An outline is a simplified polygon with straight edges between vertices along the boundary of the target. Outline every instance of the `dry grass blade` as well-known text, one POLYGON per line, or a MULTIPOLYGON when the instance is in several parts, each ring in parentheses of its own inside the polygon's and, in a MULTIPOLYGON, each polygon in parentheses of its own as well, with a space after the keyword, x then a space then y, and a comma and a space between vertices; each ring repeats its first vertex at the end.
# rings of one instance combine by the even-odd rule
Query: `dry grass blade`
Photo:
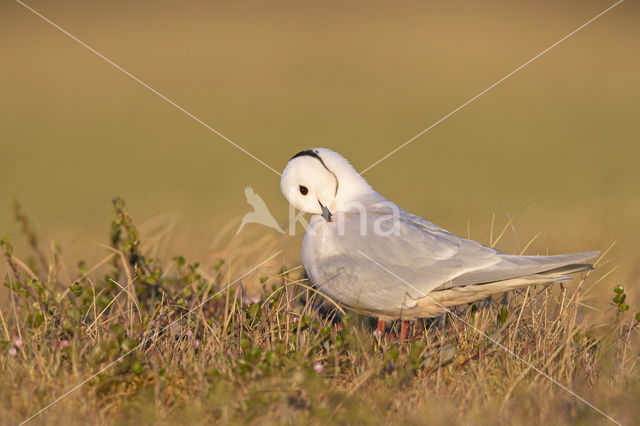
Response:
MULTIPOLYGON (((152 244, 165 244, 159 237, 141 247, 137 231, 122 208, 119 220, 128 221, 126 228, 113 227, 113 247, 96 244, 110 253, 67 282, 34 283, 27 273, 10 279, 12 316, 8 318, 0 311, 3 332, 0 341, 0 395, 9 403, 0 405, 0 417, 17 424, 47 406, 47 421, 66 418, 73 411, 82 422, 126 423, 133 419, 187 423, 331 423, 419 423, 443 412, 447 421, 473 422, 480 418, 498 422, 496 406, 505 418, 526 423, 533 418, 567 425, 578 417, 599 422, 603 417, 571 395, 536 377, 538 370, 570 386, 577 395, 585 395, 617 421, 629 422, 636 412, 635 391, 624 381, 638 377, 638 327, 621 312, 603 321, 615 308, 603 309, 597 319, 579 308, 578 287, 530 289, 501 300, 490 300, 454 309, 449 315, 415 324, 410 340, 399 345, 393 331, 377 337, 373 321, 347 310, 321 292, 321 286, 307 284, 302 267, 278 264, 233 278, 236 265, 272 243, 261 239, 251 248, 234 247, 211 257, 204 266, 180 256, 154 260, 147 254, 164 252, 152 244), (59 399, 82 386, 83 392, 59 399)), ((596 278, 592 275, 582 277, 590 289, 594 282, 606 283, 611 275, 596 278)))

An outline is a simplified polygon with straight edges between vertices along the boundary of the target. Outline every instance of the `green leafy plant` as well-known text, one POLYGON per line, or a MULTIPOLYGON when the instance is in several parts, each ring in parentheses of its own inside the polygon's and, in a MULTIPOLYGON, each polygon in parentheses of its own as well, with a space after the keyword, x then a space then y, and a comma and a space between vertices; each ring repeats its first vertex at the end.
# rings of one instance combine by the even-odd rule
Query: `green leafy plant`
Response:
MULTIPOLYGON (((534 374, 521 359, 548 371, 564 383, 586 379, 590 390, 603 386, 619 399, 625 398, 624 380, 637 376, 637 362, 629 361, 634 345, 631 322, 621 320, 629 307, 625 290, 617 285, 613 302, 619 317, 613 326, 618 345, 612 345, 592 327, 584 325, 577 297, 556 298, 550 291, 525 298, 513 296, 500 303, 485 302, 472 304, 439 318, 415 322, 411 327, 411 340, 399 343, 395 332, 375 333, 375 322, 354 312, 344 311, 310 284, 301 268, 273 267, 246 277, 230 287, 240 273, 229 258, 217 255, 199 262, 178 253, 161 259, 137 228, 123 200, 115 199, 106 260, 96 266, 81 260, 73 262, 76 271, 59 275, 62 253, 35 269, 19 259, 8 237, 0 238, 0 246, 9 271, 3 286, 8 297, 0 307, 0 397, 10 403, 0 405, 0 418, 16 424, 83 380, 90 378, 73 397, 51 407, 46 415, 67 418, 70 409, 89 420, 100 418, 122 424, 141 417, 155 421, 188 423, 183 414, 197 411, 196 423, 258 423, 278 421, 284 423, 424 423, 424 412, 442 413, 445 401, 456 400, 456 408, 446 408, 447 417, 474 422, 479 412, 495 416, 494 404, 507 404, 510 415, 531 420, 519 411, 524 406, 544 407, 546 419, 573 416, 575 401, 534 374), (601 359, 615 360, 615 388, 599 378, 610 375, 601 359), (521 397, 516 393, 521 381, 528 391, 521 397)), ((22 209, 17 217, 35 259, 41 238, 34 234, 22 209)))
POLYGON ((619 314, 623 313, 629 310, 629 306, 626 302, 627 296, 624 291, 624 287, 620 286, 621 285, 616 285, 613 290, 615 295, 612 301, 615 305, 619 314))

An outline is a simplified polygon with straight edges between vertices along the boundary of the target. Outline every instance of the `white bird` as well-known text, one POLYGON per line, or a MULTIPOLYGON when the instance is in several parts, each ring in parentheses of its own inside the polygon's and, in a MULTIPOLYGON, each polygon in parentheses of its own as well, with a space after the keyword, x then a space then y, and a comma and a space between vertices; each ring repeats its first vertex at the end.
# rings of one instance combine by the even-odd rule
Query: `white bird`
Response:
POLYGON ((240 227, 236 233, 237 236, 246 223, 257 223, 274 229, 283 234, 284 232, 270 212, 262 198, 250 187, 245 187, 245 196, 248 204, 249 204, 253 207, 254 211, 248 213, 242 218, 240 227))
POLYGON ((302 246, 302 261, 309 277, 316 287, 337 302, 354 311, 377 317, 383 328, 385 320, 395 319, 408 320, 435 316, 445 311, 447 307, 468 303, 492 295, 538 283, 566 282, 572 279, 568 274, 593 269, 592 265, 582 263, 599 255, 597 251, 551 256, 526 256, 510 255, 474 241, 458 237, 422 218, 407 212, 375 191, 357 171, 339 153, 323 148, 316 148, 300 152, 290 159, 282 174, 281 189, 287 200, 296 208, 312 215, 302 246))

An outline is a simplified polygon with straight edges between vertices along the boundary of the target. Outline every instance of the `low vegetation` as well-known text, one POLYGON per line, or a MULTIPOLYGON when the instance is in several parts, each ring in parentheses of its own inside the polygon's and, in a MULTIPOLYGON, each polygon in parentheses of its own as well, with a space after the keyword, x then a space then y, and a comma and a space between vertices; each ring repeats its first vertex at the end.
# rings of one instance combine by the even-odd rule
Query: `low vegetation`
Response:
MULTIPOLYGON (((32 252, 24 257, 14 253, 12 242, 5 236, 1 244, 8 267, 6 298, 0 302, 0 418, 3 424, 17 424, 37 414, 30 423, 167 423, 279 423, 417 424, 452 423, 536 424, 640 422, 639 344, 640 315, 620 283, 612 283, 598 270, 561 287, 539 286, 460 308, 438 318, 413 323, 408 342, 397 342, 398 323, 379 336, 373 320, 344 311, 312 288, 300 266, 285 267, 277 274, 255 276, 260 293, 245 293, 247 275, 231 276, 224 258, 205 266, 182 256, 154 259, 121 200, 116 199, 105 261, 92 265, 78 262, 77 277, 70 282, 60 278, 61 252, 43 249, 25 214, 16 205, 16 214, 32 252), (585 296, 594 287, 611 289, 607 300, 595 307, 585 304, 585 296)), ((254 266, 269 258, 268 252, 260 259, 250 259, 254 266)))

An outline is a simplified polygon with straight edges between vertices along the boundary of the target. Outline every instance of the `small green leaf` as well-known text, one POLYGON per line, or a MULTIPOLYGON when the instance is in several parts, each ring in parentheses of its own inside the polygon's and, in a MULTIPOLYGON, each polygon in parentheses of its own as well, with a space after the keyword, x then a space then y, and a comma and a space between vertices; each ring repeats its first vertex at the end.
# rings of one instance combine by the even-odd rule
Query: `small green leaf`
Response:
POLYGON ((224 264, 226 262, 222 259, 221 259, 214 265, 214 269, 217 271, 219 271, 224 264))
POLYGON ((75 295, 73 296, 80 297, 82 294, 82 288, 79 283, 75 283, 75 284, 69 287, 69 290, 75 295))
POLYGON ((507 307, 503 305, 501 308, 500 312, 499 321, 500 319, 500 324, 503 325, 505 324, 507 319, 508 313, 507 307))
POLYGON ((256 303, 252 303, 249 308, 248 311, 248 312, 252 319, 255 319, 258 313, 259 309, 259 305, 256 303))

